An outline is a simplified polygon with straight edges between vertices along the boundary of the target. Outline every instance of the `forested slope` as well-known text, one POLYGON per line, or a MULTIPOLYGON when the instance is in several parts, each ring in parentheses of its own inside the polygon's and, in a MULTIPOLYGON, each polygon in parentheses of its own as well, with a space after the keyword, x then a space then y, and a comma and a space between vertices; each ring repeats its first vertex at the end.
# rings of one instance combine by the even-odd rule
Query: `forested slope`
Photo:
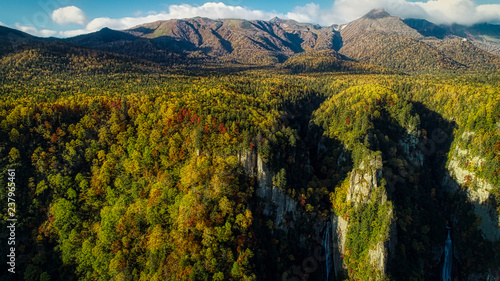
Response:
MULTIPOLYGON (((291 278, 315 280, 333 276, 362 280, 414 278, 425 281, 439 276, 442 248, 446 235, 446 225, 452 227, 456 255, 455 277, 484 277, 488 270, 498 268, 499 236, 498 222, 500 117, 499 83, 495 73, 438 76, 322 73, 294 75, 267 69, 233 69, 231 75, 212 71, 165 73, 159 66, 116 55, 72 47, 63 51, 24 51, 1 59, 2 79, 0 109, 0 166, 5 176, 7 169, 16 169, 19 275, 26 280, 167 280, 273 280, 291 278), (57 62, 49 66, 43 62, 48 58, 57 62), (335 246, 322 251, 328 241, 335 246), (332 264, 320 257, 331 257, 332 264)), ((6 203, 6 189, 2 189, 1 198, 6 203)), ((1 185, 6 186, 8 179, 2 176, 1 185)))

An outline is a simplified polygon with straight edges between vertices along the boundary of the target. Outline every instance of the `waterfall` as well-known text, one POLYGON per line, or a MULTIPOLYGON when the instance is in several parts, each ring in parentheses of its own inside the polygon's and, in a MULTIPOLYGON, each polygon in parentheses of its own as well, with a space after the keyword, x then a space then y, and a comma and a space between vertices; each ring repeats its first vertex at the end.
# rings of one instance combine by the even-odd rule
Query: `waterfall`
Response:
POLYGON ((452 261, 453 258, 452 253, 452 243, 450 235, 450 230, 448 227, 448 234, 447 238, 445 242, 445 252, 443 268, 442 275, 442 280, 445 281, 451 281, 452 261))
POLYGON ((326 281, 330 281, 330 276, 333 263, 332 246, 331 227, 331 223, 327 221, 326 229, 323 235, 322 247, 323 246, 325 255, 324 272, 326 279, 326 281))

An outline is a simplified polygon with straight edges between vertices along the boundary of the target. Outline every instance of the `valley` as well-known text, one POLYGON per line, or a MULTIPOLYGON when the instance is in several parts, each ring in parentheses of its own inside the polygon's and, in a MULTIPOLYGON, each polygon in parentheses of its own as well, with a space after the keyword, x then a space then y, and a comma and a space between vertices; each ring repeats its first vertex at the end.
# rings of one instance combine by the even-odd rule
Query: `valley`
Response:
MULTIPOLYGON (((271 21, 219 20, 197 18, 150 23, 120 32, 110 29, 66 39, 40 38, 0 26, 0 169, 4 175, 10 169, 16 169, 17 237, 20 244, 15 251, 20 280, 442 280, 483 280, 500 274, 500 205, 500 100, 499 57, 469 37, 458 37, 455 30, 434 26, 427 22, 403 20, 376 9, 360 19, 343 26, 324 27, 275 18, 271 21)), ((485 44, 494 44, 494 32, 482 35, 468 31, 475 38, 490 36, 485 44)), ((7 256, 1 256, 1 268, 7 270, 7 256)), ((1 188, 0 196, 6 203, 7 191, 1 188)), ((7 186, 7 178, 1 177, 0 185, 7 186)), ((0 247, 2 254, 8 250, 5 242, 0 247)), ((4 228, 8 214, 2 214, 4 228)))

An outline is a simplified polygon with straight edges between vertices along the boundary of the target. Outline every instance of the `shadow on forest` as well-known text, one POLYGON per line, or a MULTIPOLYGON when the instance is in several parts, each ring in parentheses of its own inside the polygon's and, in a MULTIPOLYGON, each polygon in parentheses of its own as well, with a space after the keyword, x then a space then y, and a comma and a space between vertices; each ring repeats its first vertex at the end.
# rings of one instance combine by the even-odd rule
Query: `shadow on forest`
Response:
POLYGON ((444 253, 443 248, 447 235, 446 225, 451 227, 451 236, 453 243, 453 277, 463 278, 467 274, 474 271, 485 272, 488 264, 494 257, 493 247, 480 233, 476 224, 475 203, 469 201, 464 191, 456 181, 451 178, 446 167, 447 160, 454 137, 452 132, 458 125, 447 120, 421 103, 413 102, 410 116, 419 117, 421 137, 411 134, 386 112, 382 112, 382 118, 374 121, 375 128, 372 133, 376 136, 370 144, 373 150, 382 150, 384 162, 384 176, 387 180, 388 198, 393 203, 397 229, 397 243, 393 253, 393 258, 388 267, 389 274, 399 280, 408 278, 409 274, 420 275, 426 280, 440 280, 444 253))
MULTIPOLYGON (((421 103, 412 101, 409 116, 420 123, 417 133, 410 133, 406 128, 408 124, 401 125, 393 115, 382 108, 380 118, 373 120, 374 127, 368 134, 365 144, 371 151, 381 151, 383 160, 383 176, 386 181, 388 200, 392 202, 397 234, 390 237, 390 255, 386 274, 396 280, 404 280, 413 277, 429 280, 441 280, 444 258, 444 245, 448 233, 447 226, 451 227, 452 250, 452 278, 465 279, 473 272, 484 273, 488 272, 488 268, 494 268, 495 252, 495 245, 486 239, 478 227, 478 218, 474 212, 478 204, 469 200, 463 187, 451 177, 446 167, 449 151, 454 140, 453 131, 458 126, 455 122, 447 120, 421 103)), ((304 125, 309 123, 312 111, 323 101, 318 100, 319 104, 307 105, 312 108, 300 108, 295 105, 287 109, 288 117, 287 121, 298 130, 302 142, 297 151, 303 151, 297 157, 299 165, 290 164, 285 168, 293 173, 289 178, 294 189, 310 185, 311 180, 333 187, 342 182, 353 167, 351 153, 340 141, 324 136, 324 129, 312 123, 305 130, 304 125), (304 163, 311 163, 306 169, 304 163)), ((328 225, 328 220, 320 227, 316 227, 319 221, 304 221, 296 221, 293 231, 283 232, 280 238, 287 249, 286 254, 294 254, 295 260, 285 268, 269 268, 270 263, 266 263, 267 272, 285 272, 286 280, 325 280, 325 270, 319 270, 320 267, 325 268, 324 249, 320 240, 307 240, 304 245, 302 236, 305 234, 320 238, 328 225)), ((337 252, 331 254, 341 256, 337 249, 330 249, 337 252)), ((281 248, 278 255, 285 254, 281 248)), ((494 219, 498 220, 498 214, 494 214, 494 219)), ((331 202, 324 202, 326 207, 331 202)), ((282 278, 278 275, 273 278, 282 278)))
MULTIPOLYGON (((259 236, 263 237, 256 258, 258 276, 263 280, 325 280, 325 247, 321 239, 327 228, 332 226, 328 223, 330 216, 323 217, 315 212, 309 214, 306 210, 307 203, 314 206, 316 210, 323 211, 330 210, 331 206, 328 196, 320 195, 318 191, 320 187, 327 187, 329 192, 333 192, 336 185, 345 179, 346 175, 352 168, 351 154, 340 141, 325 136, 323 128, 311 122, 312 114, 325 100, 325 96, 313 94, 285 103, 281 109, 284 113, 281 120, 285 126, 296 130, 299 138, 294 149, 279 147, 273 147, 274 155, 270 160, 270 166, 275 173, 284 167, 287 173, 287 184, 285 193, 294 193, 293 199, 297 201, 297 208, 300 214, 285 214, 284 222, 281 226, 273 227, 271 231, 265 227, 258 227, 255 231, 260 231, 259 236), (307 194, 308 187, 313 188, 315 193, 302 201, 299 194, 307 194)), ((272 216, 257 218, 264 220, 272 219, 272 216)))

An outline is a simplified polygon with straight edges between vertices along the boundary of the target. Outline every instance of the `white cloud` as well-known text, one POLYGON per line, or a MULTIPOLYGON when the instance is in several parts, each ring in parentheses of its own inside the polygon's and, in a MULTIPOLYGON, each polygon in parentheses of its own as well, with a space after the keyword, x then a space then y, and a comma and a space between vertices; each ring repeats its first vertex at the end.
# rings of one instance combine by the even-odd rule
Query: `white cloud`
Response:
POLYGON ((295 20, 299 22, 318 22, 318 19, 320 19, 323 12, 320 8, 318 4, 313 3, 309 3, 304 6, 300 6, 296 7, 290 12, 288 12, 285 16, 285 18, 291 19, 295 20))
POLYGON ((36 28, 35 27, 22 25, 18 23, 16 23, 15 26, 15 28, 19 30, 35 36, 46 37, 55 36, 57 33, 57 31, 45 29, 42 29, 40 30, 36 28))
POLYGON ((0 26, 8 26, 4 24, 5 23, 0 22, 0 26))
POLYGON ((66 24, 76 23, 77 24, 84 25, 88 23, 88 19, 84 11, 79 8, 75 6, 68 6, 66 7, 60 8, 53 11, 51 17, 53 21, 61 25, 66 24))
POLYGON ((72 37, 93 32, 85 29, 77 29, 77 30, 59 31, 58 34, 59 37, 64 37, 64 38, 68 37, 72 37))
POLYGON ((269 19, 273 17, 276 13, 271 12, 267 12, 259 10, 250 10, 246 8, 239 6, 230 6, 220 2, 218 3, 208 2, 201 6, 192 6, 187 4, 177 5, 171 5, 169 8, 169 12, 168 14, 170 18, 188 18, 197 16, 215 18, 234 18, 257 19, 269 19))

